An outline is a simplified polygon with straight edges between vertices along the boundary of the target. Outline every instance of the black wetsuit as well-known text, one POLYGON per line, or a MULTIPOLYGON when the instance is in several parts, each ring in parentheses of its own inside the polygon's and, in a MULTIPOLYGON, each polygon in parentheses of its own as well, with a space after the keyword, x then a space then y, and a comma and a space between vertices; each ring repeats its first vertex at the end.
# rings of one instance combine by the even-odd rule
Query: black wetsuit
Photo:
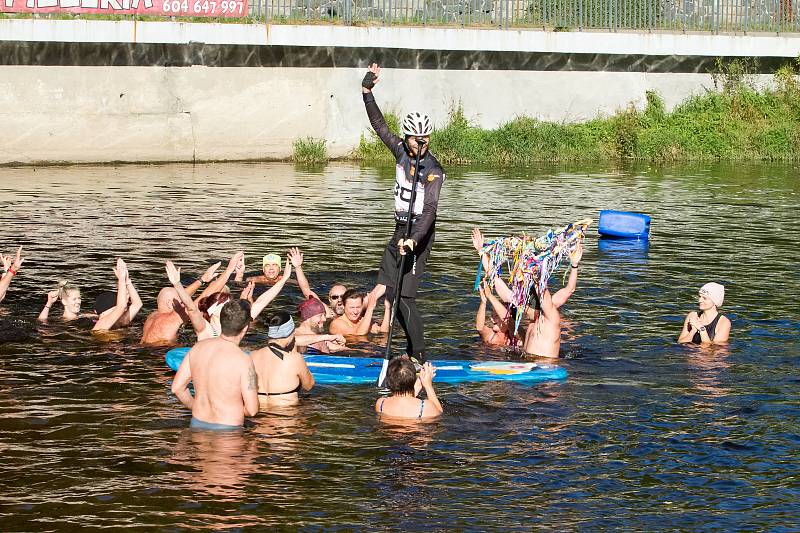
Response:
POLYGON ((412 213, 411 239, 415 242, 414 249, 406 261, 401 285, 401 297, 398 303, 399 314, 398 318, 408 341, 407 353, 420 361, 424 360, 425 345, 422 321, 415 302, 418 286, 425 269, 435 237, 435 225, 439 196, 446 175, 436 158, 428 150, 420 159, 419 172, 414 167, 417 158, 410 154, 403 139, 391 132, 371 93, 364 93, 363 97, 368 117, 375 132, 396 158, 395 203, 395 230, 384 251, 377 282, 387 286, 387 299, 393 303, 396 290, 395 286, 402 257, 399 253, 397 242, 404 237, 413 180, 417 177, 416 183, 417 191, 412 213))
MULTIPOLYGON (((713 341, 715 334, 715 329, 717 324, 719 320, 722 315, 718 314, 710 323, 705 326, 709 339, 713 341)), ((692 343, 697 344, 702 344, 702 339, 699 331, 694 334, 692 339, 692 343)), ((703 315, 702 310, 698 316, 698 318, 703 315)), ((689 324, 688 328, 690 331, 691 327, 689 324)))

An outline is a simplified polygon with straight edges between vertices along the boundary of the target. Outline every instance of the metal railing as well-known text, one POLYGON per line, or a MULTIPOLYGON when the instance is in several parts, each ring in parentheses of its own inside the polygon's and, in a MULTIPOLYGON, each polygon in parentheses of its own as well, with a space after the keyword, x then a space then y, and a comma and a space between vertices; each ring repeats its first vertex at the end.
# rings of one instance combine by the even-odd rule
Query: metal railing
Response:
POLYGON ((625 30, 683 32, 774 32, 800 32, 800 0, 249 0, 250 15, 261 20, 277 22, 306 22, 323 21, 345 24, 498 26, 505 28, 540 28, 558 31, 585 30, 625 30))

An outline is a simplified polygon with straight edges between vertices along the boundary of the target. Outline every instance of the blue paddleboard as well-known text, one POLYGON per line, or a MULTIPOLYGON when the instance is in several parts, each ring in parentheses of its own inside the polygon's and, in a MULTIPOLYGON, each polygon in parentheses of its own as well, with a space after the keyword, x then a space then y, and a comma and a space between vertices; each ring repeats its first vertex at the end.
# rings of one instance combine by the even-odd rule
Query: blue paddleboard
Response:
MULTIPOLYGON (((555 365, 516 361, 489 361, 439 360, 432 362, 436 369, 435 382, 444 383, 491 381, 512 381, 532 383, 546 381, 558 381, 567 379, 566 369, 555 365)), ((323 355, 305 355, 305 360, 317 383, 324 384, 372 384, 377 381, 383 362, 383 358, 369 358, 323 355)), ((167 364, 173 371, 177 370, 189 349, 184 347, 169 350, 166 355, 167 364)))

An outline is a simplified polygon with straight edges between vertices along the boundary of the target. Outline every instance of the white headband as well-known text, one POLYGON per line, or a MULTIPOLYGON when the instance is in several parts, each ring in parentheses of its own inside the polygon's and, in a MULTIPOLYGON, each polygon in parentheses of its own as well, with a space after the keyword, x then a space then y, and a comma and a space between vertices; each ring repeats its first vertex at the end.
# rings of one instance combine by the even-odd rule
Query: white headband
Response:
POLYGON ((218 311, 219 311, 227 304, 229 300, 227 300, 221 303, 218 302, 209 307, 207 311, 209 317, 213 315, 218 311))

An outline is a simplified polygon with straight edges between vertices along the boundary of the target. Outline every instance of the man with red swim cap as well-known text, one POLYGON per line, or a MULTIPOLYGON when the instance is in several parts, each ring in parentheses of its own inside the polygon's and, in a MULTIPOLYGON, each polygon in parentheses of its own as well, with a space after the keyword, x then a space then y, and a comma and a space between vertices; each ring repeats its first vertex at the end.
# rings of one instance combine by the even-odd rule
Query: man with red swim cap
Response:
POLYGON ((323 303, 318 298, 310 297, 299 304, 298 309, 300 314, 301 322, 294 332, 299 346, 305 345, 303 341, 303 336, 312 337, 319 337, 323 335, 322 339, 310 344, 309 346, 323 353, 332 353, 346 349, 344 336, 340 335, 325 335, 326 309, 323 303))

